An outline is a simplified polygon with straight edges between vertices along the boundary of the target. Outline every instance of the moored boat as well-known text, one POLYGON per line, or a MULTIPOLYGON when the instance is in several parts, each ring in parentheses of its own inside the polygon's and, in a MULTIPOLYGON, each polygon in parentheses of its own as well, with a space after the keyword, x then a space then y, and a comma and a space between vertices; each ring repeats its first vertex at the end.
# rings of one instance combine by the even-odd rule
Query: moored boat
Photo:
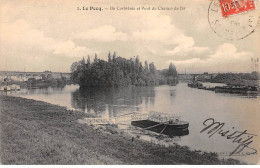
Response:
POLYGON ((206 90, 207 88, 208 87, 201 85, 203 86, 198 86, 198 89, 201 89, 206 90))
POLYGON ((187 87, 195 88, 199 88, 203 87, 203 84, 202 83, 198 81, 196 76, 194 76, 192 81, 187 84, 189 86, 187 87))
POLYGON ((190 83, 188 83, 188 87, 195 88, 199 88, 203 87, 203 84, 200 82, 194 81, 190 83))
POLYGON ((147 119, 136 120, 131 122, 131 125, 135 126, 151 131, 166 135, 173 136, 181 136, 189 134, 189 129, 188 131, 189 123, 184 121, 180 121, 178 116, 171 114, 161 113, 155 112, 151 112, 148 117, 147 119))
POLYGON ((243 94, 258 94, 259 92, 259 88, 256 86, 216 86, 215 88, 215 92, 218 93, 228 93, 243 94))
POLYGON ((189 129, 188 131, 189 124, 188 122, 180 121, 171 121, 164 123, 157 122, 149 120, 141 120, 137 121, 133 121, 132 120, 131 125, 139 127, 144 129, 147 130, 155 132, 166 135, 173 136, 179 136, 188 135, 189 133, 189 129))

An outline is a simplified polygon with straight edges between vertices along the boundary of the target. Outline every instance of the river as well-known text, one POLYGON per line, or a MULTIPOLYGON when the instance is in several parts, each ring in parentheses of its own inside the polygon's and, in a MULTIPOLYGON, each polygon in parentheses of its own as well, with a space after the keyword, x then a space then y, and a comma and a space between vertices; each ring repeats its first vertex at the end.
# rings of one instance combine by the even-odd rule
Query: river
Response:
MULTIPOLYGON (((216 134, 210 138, 205 132, 199 133, 204 128, 203 123, 207 118, 213 118, 217 121, 225 123, 224 130, 241 131, 247 130, 248 133, 259 135, 260 122, 259 101, 259 96, 238 95, 234 94, 216 93, 212 91, 189 88, 186 83, 181 83, 176 86, 140 87, 130 87, 119 89, 93 89, 80 91, 78 85, 68 85, 63 88, 58 88, 36 89, 31 90, 23 89, 16 95, 21 97, 44 101, 50 103, 67 107, 69 109, 77 109, 97 117, 114 117, 134 112, 145 113, 153 111, 179 115, 183 121, 189 122, 189 134, 181 137, 175 138, 174 142, 181 145, 185 145, 193 149, 211 152, 216 152, 224 156, 230 154, 238 145, 238 143, 232 143, 232 140, 226 138, 216 134)), ((246 156, 234 156, 234 158, 246 161, 250 163, 256 163, 260 155, 254 154, 246 156)), ((259 136, 254 136, 253 141, 249 146, 259 151, 260 143, 259 136)), ((214 86, 217 84, 206 84, 203 85, 214 86)), ((252 151, 245 149, 243 153, 252 151)))

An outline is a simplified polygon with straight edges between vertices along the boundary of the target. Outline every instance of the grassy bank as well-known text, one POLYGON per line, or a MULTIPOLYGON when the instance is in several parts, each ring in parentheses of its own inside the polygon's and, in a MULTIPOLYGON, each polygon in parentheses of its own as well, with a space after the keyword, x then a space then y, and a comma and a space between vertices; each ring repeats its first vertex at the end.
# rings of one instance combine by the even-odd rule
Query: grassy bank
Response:
POLYGON ((183 147, 178 145, 170 147, 164 147, 139 140, 131 141, 131 137, 127 135, 118 133, 112 134, 103 133, 92 127, 78 123, 77 120, 84 117, 84 113, 69 111, 62 107, 38 101, 15 97, 8 96, 0 94, 0 111, 1 145, 0 150, 2 164, 240 164, 240 162, 232 159, 225 160, 219 159, 217 155, 213 153, 199 153, 191 150, 187 147, 183 147))

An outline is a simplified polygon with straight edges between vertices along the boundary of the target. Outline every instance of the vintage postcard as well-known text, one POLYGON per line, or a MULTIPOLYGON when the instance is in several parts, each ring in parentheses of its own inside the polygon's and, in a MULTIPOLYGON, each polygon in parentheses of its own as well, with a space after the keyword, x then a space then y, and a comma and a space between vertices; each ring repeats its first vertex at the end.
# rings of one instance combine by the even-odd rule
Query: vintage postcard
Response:
POLYGON ((260 89, 259 82, 260 36, 260 0, 252 0, 107 0, 0 0, 0 164, 5 165, 179 165, 187 164, 194 165, 234 165, 243 164, 255 165, 260 163, 260 89))

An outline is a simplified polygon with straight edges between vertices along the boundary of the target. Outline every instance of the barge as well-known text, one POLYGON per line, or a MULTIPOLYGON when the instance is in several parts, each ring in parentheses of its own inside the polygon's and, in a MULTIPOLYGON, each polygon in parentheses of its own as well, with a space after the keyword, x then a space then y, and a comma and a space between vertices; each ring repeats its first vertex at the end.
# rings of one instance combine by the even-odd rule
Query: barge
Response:
POLYGON ((189 123, 184 121, 180 121, 178 116, 174 115, 167 114, 163 113, 153 112, 149 114, 148 118, 139 120, 131 121, 131 125, 147 130, 155 132, 161 134, 167 135, 171 137, 174 136, 181 136, 188 135, 189 133, 188 126, 189 128, 189 123))
POLYGON ((195 88, 202 87, 203 86, 202 83, 198 82, 190 82, 192 83, 188 83, 188 87, 195 88))
POLYGON ((203 84, 202 83, 197 81, 198 80, 194 80, 186 85, 188 85, 188 87, 195 88, 202 88, 203 86, 203 84))
POLYGON ((215 92, 218 93, 227 93, 242 94, 259 94, 259 88, 256 86, 216 86, 215 88, 215 92))
POLYGON ((166 123, 161 123, 149 120, 141 120, 137 121, 133 121, 132 120, 131 125, 139 127, 144 129, 147 130, 162 134, 172 136, 181 136, 188 135, 189 133, 188 126, 189 128, 189 123, 187 122, 182 121, 172 122, 170 121, 166 123))

